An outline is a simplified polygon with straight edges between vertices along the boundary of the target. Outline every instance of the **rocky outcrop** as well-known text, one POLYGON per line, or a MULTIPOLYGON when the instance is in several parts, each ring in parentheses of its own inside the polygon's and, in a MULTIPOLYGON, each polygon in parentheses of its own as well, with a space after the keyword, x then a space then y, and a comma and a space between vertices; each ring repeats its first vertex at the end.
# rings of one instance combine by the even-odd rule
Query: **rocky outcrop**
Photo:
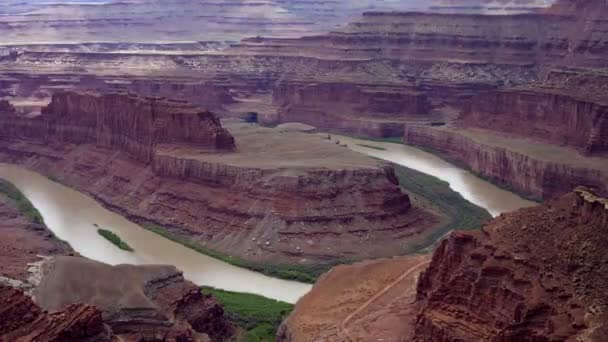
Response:
POLYGON ((531 340, 538 341, 571 341, 583 339, 590 341, 604 341, 608 335, 607 317, 606 256, 603 251, 608 244, 605 231, 608 227, 608 207, 605 201, 582 188, 544 206, 524 209, 500 217, 488 223, 482 231, 455 233, 438 247, 428 268, 421 276, 418 283, 417 300, 422 307, 416 323, 416 339, 422 341, 469 341, 490 340, 513 341, 531 340))
POLYGON ((602 153, 608 151, 608 104, 549 90, 504 90, 484 93, 475 96, 465 108, 460 117, 462 124, 468 127, 477 127, 509 133, 518 136, 539 138, 560 145, 569 145, 575 147, 585 154, 602 153))
POLYGON ((607 277, 608 257, 604 251, 608 245, 608 201, 585 188, 578 188, 573 192, 545 204, 501 215, 483 225, 482 230, 454 232, 440 242, 432 255, 414 255, 386 260, 378 260, 333 268, 320 279, 310 292, 299 301, 291 315, 284 321, 277 336, 277 341, 333 341, 381 339, 387 341, 506 341, 605 341, 608 336, 608 295, 607 277))
POLYGON ((578 154, 575 150, 548 145, 538 141, 516 141, 509 137, 500 136, 493 131, 464 130, 424 126, 408 125, 405 130, 404 139, 405 143, 431 149, 456 162, 462 164, 473 171, 498 183, 538 198, 551 198, 570 191, 580 185, 588 186, 603 192, 608 191, 608 167, 606 158, 587 158, 578 154))
MULTIPOLYGON (((21 116, 2 114, 0 135, 4 138, 0 154, 3 161, 22 164, 50 175, 73 187, 92 195, 109 207, 140 223, 153 223, 179 235, 221 252, 237 255, 252 261, 269 263, 302 262, 314 264, 345 258, 361 258, 393 255, 401 250, 403 241, 424 232, 438 221, 434 216, 411 206, 408 196, 401 192, 392 168, 350 151, 332 141, 307 133, 279 133, 270 129, 258 132, 255 128, 239 135, 241 146, 237 152, 217 153, 207 145, 206 135, 188 126, 191 121, 181 120, 182 115, 167 114, 167 118, 175 118, 175 130, 155 114, 154 126, 144 121, 144 114, 138 114, 142 121, 123 122, 126 113, 117 105, 134 99, 130 96, 112 95, 114 105, 105 112, 95 116, 87 114, 105 107, 92 106, 105 101, 94 95, 89 100, 82 94, 61 94, 38 118, 28 119, 21 116), (184 139, 177 133, 179 127, 184 127, 184 139), (80 104, 85 115, 77 116, 80 104), (137 133, 128 134, 129 127, 137 133), (320 160, 321 154, 329 160, 320 160), (62 115, 63 111, 74 115, 62 115)), ((218 133, 213 147, 223 140, 224 135, 218 133)), ((176 108, 164 112, 181 111, 183 104, 178 103, 176 108)), ((225 131, 217 126, 209 134, 225 131)), ((145 111, 148 105, 137 102, 145 111)))
POLYGON ((52 313, 45 312, 20 290, 0 284, 0 341, 48 342, 88 341, 95 342, 118 341, 103 323, 101 312, 92 306, 84 305, 72 305, 60 311, 52 313))
POLYGON ((54 94, 50 104, 42 110, 43 115, 32 120, 26 120, 19 133, 29 138, 36 138, 41 136, 48 141, 82 144, 87 143, 109 148, 125 151, 139 161, 149 163, 152 159, 156 147, 161 144, 190 146, 201 150, 220 151, 232 151, 235 147, 233 138, 220 124, 218 119, 211 112, 201 111, 185 102, 168 100, 160 98, 144 98, 132 95, 118 94, 101 95, 71 92, 54 94))
POLYGON ((35 301, 45 310, 56 311, 62 308, 79 303, 85 303, 96 307, 103 313, 103 320, 116 335, 130 339, 173 341, 204 341, 206 334, 213 341, 224 341, 232 335, 232 327, 225 317, 221 305, 209 295, 203 295, 197 286, 185 280, 182 273, 172 266, 139 266, 125 265, 111 266, 82 258, 66 257, 56 257, 45 262, 42 266, 41 282, 34 292, 35 301), (83 279, 82 272, 89 276, 83 279))

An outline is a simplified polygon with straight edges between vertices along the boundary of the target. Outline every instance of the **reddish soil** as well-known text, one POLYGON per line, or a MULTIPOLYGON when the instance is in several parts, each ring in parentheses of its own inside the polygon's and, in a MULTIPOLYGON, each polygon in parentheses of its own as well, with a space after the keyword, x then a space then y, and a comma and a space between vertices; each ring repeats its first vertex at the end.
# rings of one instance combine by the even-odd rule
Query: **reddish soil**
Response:
POLYGON ((283 324, 279 332, 278 341, 364 341, 379 338, 389 341, 395 341, 412 335, 416 313, 412 304, 415 299, 416 283, 418 275, 430 261, 430 254, 363 262, 346 266, 338 266, 321 278, 310 293, 303 297, 298 303, 295 310, 283 324))

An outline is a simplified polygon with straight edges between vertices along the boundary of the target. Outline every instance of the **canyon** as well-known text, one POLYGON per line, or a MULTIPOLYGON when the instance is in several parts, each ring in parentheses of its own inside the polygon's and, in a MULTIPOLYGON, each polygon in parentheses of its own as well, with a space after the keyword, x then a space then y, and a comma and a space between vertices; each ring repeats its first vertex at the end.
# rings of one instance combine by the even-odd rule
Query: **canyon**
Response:
POLYGON ((584 188, 578 189, 540 206, 522 209, 496 218, 486 223, 481 230, 455 232, 441 242, 432 255, 409 256, 338 267, 327 273, 299 303, 281 328, 277 339, 281 341, 345 340, 363 340, 378 336, 387 341, 472 341, 573 340, 603 341, 608 334, 606 319, 605 255, 608 201, 584 188))
MULTIPOLYGON (((0 31, 5 37, 0 46, 0 161, 25 167, 84 193, 135 224, 240 266, 275 276, 298 278, 305 269, 306 281, 319 280, 278 329, 278 341, 341 341, 379 339, 390 341, 604 341, 608 335, 606 260, 608 213, 608 7, 603 0, 514 1, 440 0, 430 2, 268 1, 169 1, 147 1, 40 5, 30 1, 1 7, 0 31), (437 203, 459 201, 440 189, 481 181, 475 175, 541 204, 490 189, 495 201, 485 201, 484 213, 451 222, 437 203), (435 154, 446 163, 430 169, 451 184, 438 185, 382 159, 407 167, 421 152, 413 147, 435 154), (477 230, 479 221, 486 218, 485 208, 494 217, 477 230), (420 188, 433 192, 434 197, 420 196, 420 188)), ((234 333, 219 304, 185 279, 194 273, 169 266, 110 266, 84 259, 41 227, 16 216, 0 204, 0 214, 7 219, 2 284, 0 298, 8 304, 0 334, 19 336, 31 331, 48 340, 61 340, 61 333, 103 341, 119 336, 163 336, 157 340, 226 340, 234 333), (39 260, 33 250, 50 257, 38 264, 40 281, 33 290, 26 266, 39 260), (101 280, 84 286, 73 270, 87 269, 101 280), (33 314, 24 329, 15 324, 21 309, 33 314), (116 295, 116 286, 128 287, 129 300, 116 295), (101 298, 90 293, 107 289, 101 298), (103 279, 121 278, 116 284, 103 279), (68 287, 84 288, 70 293, 68 287)), ((475 194, 457 191, 476 205, 475 194)))
MULTIPOLYGON (((521 13, 512 2, 442 2, 443 9, 411 12, 380 10, 368 11, 328 33, 308 30, 308 36, 282 36, 245 38, 216 49, 174 46, 163 52, 137 51, 108 42, 86 47, 48 43, 16 48, 0 61, 3 76, 0 82, 0 95, 11 99, 20 112, 38 112, 56 90, 85 89, 104 92, 132 91, 151 96, 178 98, 206 107, 221 117, 241 117, 246 113, 255 113, 260 123, 271 126, 294 121, 306 123, 327 131, 373 138, 405 136, 404 142, 436 150, 491 179, 537 198, 549 197, 571 191, 573 185, 597 186, 588 175, 599 174, 596 169, 573 163, 550 164, 532 154, 524 153, 523 158, 536 166, 534 184, 524 184, 509 173, 498 174, 492 170, 477 167, 471 153, 463 158, 456 145, 442 151, 441 141, 462 133, 462 129, 486 129, 491 136, 495 130, 518 139, 522 137, 552 145, 577 148, 583 155, 580 159, 587 165, 586 157, 601 158, 603 154, 606 71, 605 4, 601 1, 562 1, 548 8, 537 2, 519 2, 521 13), (534 121, 534 125, 523 128, 510 121, 511 102, 515 103, 518 115, 534 121), (566 180, 564 189, 551 189, 555 177, 566 180), (432 136, 441 138, 422 137, 431 129, 443 125, 456 128, 432 130, 432 136), (566 114, 571 110, 577 110, 578 122, 570 121, 566 114), (541 118, 533 118, 536 111, 545 115, 541 118), (509 6, 513 11, 499 10, 509 6)), ((519 149, 505 153, 507 164, 518 165, 519 149)), ((493 146, 479 143, 478 149, 492 154, 493 146)), ((466 141, 469 137, 464 135, 453 141, 466 141)))
POLYGON ((55 94, 50 104, 37 116, 3 112, 0 122, 2 161, 27 166, 93 196, 102 203, 133 221, 146 225, 152 224, 219 252, 237 256, 254 263, 315 265, 333 262, 340 259, 358 259, 398 253, 408 239, 433 233, 440 222, 437 216, 412 205, 407 195, 402 193, 392 167, 351 151, 319 135, 296 132, 287 132, 236 122, 223 127, 213 114, 182 102, 124 94, 99 94, 64 92, 55 94))

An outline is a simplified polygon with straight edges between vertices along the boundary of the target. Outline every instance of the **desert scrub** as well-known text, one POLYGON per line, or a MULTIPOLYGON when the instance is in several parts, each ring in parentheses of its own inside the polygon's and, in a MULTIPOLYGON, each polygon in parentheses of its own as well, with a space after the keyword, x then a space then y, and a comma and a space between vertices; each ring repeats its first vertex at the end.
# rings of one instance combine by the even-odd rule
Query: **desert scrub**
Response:
POLYGON ((331 263, 319 265, 291 265, 285 264, 283 265, 267 264, 251 262, 235 256, 227 255, 204 246, 200 243, 171 232, 160 226, 153 224, 143 224, 142 226, 146 229, 193 250, 238 267, 249 269, 266 275, 283 279, 298 281, 306 283, 314 283, 318 277, 336 265, 350 262, 347 260, 337 260, 331 263))
POLYGON ((281 323, 293 309, 294 305, 253 294, 239 293, 216 289, 211 287, 202 287, 203 292, 213 295, 221 303, 228 318, 246 331, 244 341, 248 342, 271 341, 275 341, 275 336, 278 328, 281 323))
POLYGON ((356 144, 359 146, 368 148, 372 149, 379 150, 383 151, 387 149, 386 148, 372 145, 364 144, 356 144))
POLYGON ((437 178, 412 169, 407 168, 399 165, 394 165, 395 170, 401 186, 407 193, 416 195, 421 197, 430 203, 447 216, 448 222, 438 229, 422 243, 411 248, 410 252, 421 252, 430 247, 439 239, 449 231, 459 229, 470 230, 479 229, 483 223, 492 217, 488 211, 464 199, 461 195, 450 188, 448 183, 437 178))
POLYGON ((130 252, 133 252, 134 250, 116 234, 108 230, 100 228, 98 228, 97 231, 99 235, 100 235, 122 250, 130 252))
POLYGON ((41 214, 23 194, 19 189, 9 182, 5 180, 0 179, 0 192, 8 197, 15 205, 18 211, 29 220, 35 223, 44 225, 44 220, 41 214))

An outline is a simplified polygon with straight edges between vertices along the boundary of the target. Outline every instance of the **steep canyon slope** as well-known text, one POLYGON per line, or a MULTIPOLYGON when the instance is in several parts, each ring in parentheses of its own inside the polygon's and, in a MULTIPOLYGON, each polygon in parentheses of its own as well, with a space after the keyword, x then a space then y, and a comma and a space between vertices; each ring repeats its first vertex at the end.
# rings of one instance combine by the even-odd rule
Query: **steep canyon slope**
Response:
POLYGON ((386 341, 604 341, 608 336, 608 318, 606 314, 606 258, 608 201, 580 187, 575 191, 543 205, 502 215, 484 225, 481 231, 454 232, 437 247, 430 261, 428 256, 412 256, 335 268, 330 272, 299 302, 291 316, 285 322, 278 336, 280 341, 346 340, 366 340, 380 335, 386 341))

